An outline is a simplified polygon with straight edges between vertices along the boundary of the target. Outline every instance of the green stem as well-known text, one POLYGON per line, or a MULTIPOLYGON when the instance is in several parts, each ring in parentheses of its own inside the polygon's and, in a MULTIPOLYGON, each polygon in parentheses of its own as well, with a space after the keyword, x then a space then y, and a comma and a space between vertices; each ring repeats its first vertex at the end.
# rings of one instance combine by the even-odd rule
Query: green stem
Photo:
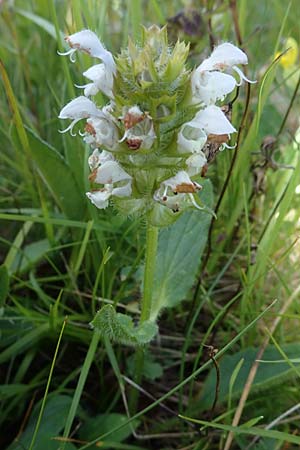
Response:
POLYGON ((141 312, 140 323, 142 323, 150 318, 151 309, 152 303, 152 295, 155 266, 157 249, 158 235, 158 228, 153 226, 148 223, 146 235, 145 267, 144 276, 143 295, 141 308, 141 312))
MULTIPOLYGON (((158 234, 159 228, 153 226, 148 222, 147 224, 146 239, 145 262, 144 275, 143 294, 141 308, 140 324, 150 319, 152 301, 152 296, 155 268, 156 256, 157 252, 158 234)), ((144 365, 144 349, 140 347, 137 351, 135 363, 135 384, 141 384, 142 376, 144 365)), ((139 391, 133 389, 130 398, 130 409, 132 413, 136 412, 139 395, 139 391)))

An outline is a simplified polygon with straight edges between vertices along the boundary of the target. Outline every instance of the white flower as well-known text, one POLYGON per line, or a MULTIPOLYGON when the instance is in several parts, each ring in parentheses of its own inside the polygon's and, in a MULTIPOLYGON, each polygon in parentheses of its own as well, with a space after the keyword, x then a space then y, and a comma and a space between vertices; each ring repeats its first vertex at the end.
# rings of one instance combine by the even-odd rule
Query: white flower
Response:
POLYGON ((89 118, 86 125, 85 129, 84 140, 87 144, 92 146, 94 148, 101 146, 104 146, 110 149, 114 150, 118 145, 118 130, 114 123, 109 119, 109 115, 104 113, 104 117, 98 118, 89 118))
POLYGON ((210 134, 222 135, 229 134, 236 132, 236 129, 232 125, 220 108, 214 105, 210 105, 204 109, 199 111, 196 115, 193 121, 198 124, 199 128, 203 129, 207 135, 210 134))
POLYGON ((111 72, 106 69, 105 65, 103 63, 92 66, 83 73, 85 77, 92 81, 92 83, 88 83, 82 86, 76 85, 76 87, 80 88, 84 88, 84 95, 88 97, 88 96, 95 95, 100 91, 109 97, 113 99, 113 91, 112 93, 113 85, 113 76, 111 72))
POLYGON ((118 162, 110 160, 107 160, 96 169, 95 175, 93 181, 99 184, 112 184, 121 181, 127 180, 131 180, 131 176, 120 166, 118 162))
POLYGON ((248 59, 246 54, 242 50, 230 43, 223 43, 216 47, 213 51, 210 57, 204 60, 196 70, 200 72, 207 71, 213 71, 217 70, 222 71, 231 68, 237 72, 240 77, 240 82, 236 85, 241 85, 242 79, 250 83, 255 83, 255 81, 250 81, 237 66, 239 64, 245 65, 248 64, 248 59))
POLYGON ((66 132, 70 130, 72 136, 76 136, 72 132, 73 128, 76 123, 82 119, 92 117, 104 117, 103 111, 99 110, 93 102, 84 96, 80 96, 71 101, 66 105, 62 109, 59 114, 58 118, 63 119, 73 119, 72 123, 64 130, 60 131, 62 133, 66 132))
MULTIPOLYGON (((100 209, 107 208, 110 196, 125 197, 130 196, 132 192, 131 182, 132 184, 132 177, 115 161, 109 159, 106 152, 102 157, 106 158, 105 162, 98 167, 94 169, 90 177, 93 182, 105 185, 102 189, 86 193, 87 196, 95 206, 100 209), (117 183, 117 187, 113 185, 117 183)), ((100 158, 101 160, 101 153, 100 158)))
POLYGON ((136 105, 129 108, 128 107, 124 108, 123 115, 119 118, 124 122, 125 132, 122 138, 119 142, 126 141, 128 147, 133 150, 136 150, 140 148, 145 149, 150 149, 156 137, 154 130, 152 118, 146 113, 142 112, 140 108, 136 105))
POLYGON ((113 161, 114 159, 113 155, 109 152, 105 150, 99 151, 99 149, 95 149, 88 159, 88 163, 91 171, 92 171, 99 167, 100 164, 104 164, 107 161, 113 161))
POLYGON ((233 67, 235 65, 240 64, 244 65, 248 64, 248 59, 246 54, 242 50, 230 43, 223 43, 216 47, 209 58, 205 59, 199 67, 203 71, 219 70, 223 70, 229 67, 233 67))
POLYGON ((233 91, 236 85, 236 79, 230 75, 223 73, 215 71, 210 72, 208 71, 203 71, 200 65, 195 71, 192 75, 191 80, 192 85, 193 103, 202 102, 207 105, 213 104, 218 100, 223 100, 226 95, 233 91))
POLYGON ((178 146, 178 153, 197 153, 201 151, 205 144, 207 139, 206 133, 200 128, 198 123, 194 119, 192 121, 185 123, 181 128, 178 134, 177 142, 178 146))
POLYGON ((107 207, 109 203, 108 201, 111 196, 112 189, 108 188, 103 188, 103 189, 90 192, 87 192, 86 195, 89 199, 97 208, 102 209, 106 208, 107 207))
POLYGON ((207 164, 207 160, 205 155, 201 150, 200 152, 192 155, 186 160, 187 167, 187 172, 189 176, 193 176, 198 174, 201 173, 203 167, 207 164))
POLYGON ((187 172, 183 171, 179 171, 175 176, 163 181, 157 191, 155 191, 153 198, 155 200, 171 209, 175 212, 179 211, 182 203, 188 201, 194 206, 198 209, 202 209, 196 202, 192 195, 203 187, 197 183, 192 181, 189 176, 187 172))
POLYGON ((114 74, 116 71, 116 66, 112 54, 108 51, 105 48, 95 33, 90 30, 86 29, 66 37, 65 39, 72 49, 64 53, 58 53, 61 55, 70 55, 71 62, 75 62, 73 56, 76 51, 79 50, 89 54, 90 56, 95 57, 101 59, 110 72, 114 74))

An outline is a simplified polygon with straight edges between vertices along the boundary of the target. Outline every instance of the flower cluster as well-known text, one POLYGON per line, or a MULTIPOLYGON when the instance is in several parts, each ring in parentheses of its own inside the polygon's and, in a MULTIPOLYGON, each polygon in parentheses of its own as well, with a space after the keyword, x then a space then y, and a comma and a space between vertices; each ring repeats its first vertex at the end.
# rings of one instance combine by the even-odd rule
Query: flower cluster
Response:
POLYGON ((91 30, 84 30, 67 37, 70 50, 65 53, 73 62, 76 51, 84 52, 102 62, 89 68, 83 74, 90 82, 80 87, 84 94, 69 102, 60 112, 59 119, 71 119, 71 123, 63 132, 70 131, 73 136, 75 123, 85 119, 84 132, 80 132, 84 141, 94 150, 89 158, 91 189, 87 196, 95 206, 101 209, 106 208, 111 201, 117 209, 126 214, 147 214, 152 225, 162 226, 171 223, 187 208, 204 209, 197 192, 202 188, 198 181, 207 166, 207 155, 205 150, 210 142, 218 142, 218 146, 226 147, 231 134, 237 132, 218 104, 244 80, 249 81, 238 66, 248 64, 246 53, 229 43, 224 43, 216 47, 209 58, 205 59, 195 70, 189 71, 185 64, 189 50, 187 45, 179 41, 172 49, 168 46, 166 29, 154 26, 144 30, 141 45, 134 45, 130 40, 128 46, 115 59, 91 30), (107 99, 107 105, 99 109, 96 103, 103 103, 103 98, 107 99), (225 72, 236 72, 238 80, 231 74, 225 72))

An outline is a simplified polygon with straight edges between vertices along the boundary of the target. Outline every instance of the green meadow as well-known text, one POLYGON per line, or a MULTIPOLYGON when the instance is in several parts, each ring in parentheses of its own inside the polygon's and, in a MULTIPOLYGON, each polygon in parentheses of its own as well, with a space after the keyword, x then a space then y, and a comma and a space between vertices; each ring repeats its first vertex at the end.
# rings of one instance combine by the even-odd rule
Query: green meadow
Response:
MULTIPOLYGON (((300 5, 298 0, 110 0, 1 0, 0 5, 0 430, 0 448, 4 450, 66 450, 85 449, 162 450, 297 449, 300 445, 300 161, 299 84, 300 5), (79 137, 85 126, 80 122, 74 126, 74 135, 59 132, 71 123, 57 117, 68 102, 83 93, 80 87, 88 82, 81 73, 98 62, 84 51, 77 51, 75 64, 60 54, 70 49, 64 37, 87 28, 95 32, 108 51, 117 56, 123 48, 141 43, 149 26, 166 27, 170 48, 179 40, 190 47, 185 67, 188 75, 221 43, 230 42, 248 54, 248 66, 238 66, 253 83, 244 82, 227 95, 222 104, 229 107, 228 117, 238 132, 231 134, 227 149, 217 144, 214 157, 197 180, 204 188, 194 196, 204 209, 168 210, 169 223, 151 225, 145 214, 134 212, 111 199, 108 208, 98 210, 85 196, 92 186, 88 159, 92 149, 79 137)), ((161 142, 182 123, 193 118, 188 107, 168 120, 164 117, 159 129, 161 142)), ((98 108, 107 104, 107 96, 99 91, 95 97, 98 108)), ((117 88, 130 89, 119 81, 117 88)))

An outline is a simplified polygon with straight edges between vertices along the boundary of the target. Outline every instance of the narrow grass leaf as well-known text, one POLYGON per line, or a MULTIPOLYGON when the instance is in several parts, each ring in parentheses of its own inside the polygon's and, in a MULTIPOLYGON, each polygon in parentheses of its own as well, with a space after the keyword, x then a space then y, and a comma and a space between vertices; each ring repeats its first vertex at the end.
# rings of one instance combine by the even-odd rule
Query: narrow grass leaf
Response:
POLYGON ((0 267, 0 309, 4 304, 6 299, 9 292, 9 276, 7 266, 4 264, 3 263, 0 267))
POLYGON ((40 410, 34 431, 30 445, 29 450, 33 450, 34 446, 40 426, 45 407, 46 402, 51 381, 56 361, 60 345, 65 327, 66 323, 66 320, 64 320, 60 333, 51 365, 51 366, 47 382, 45 391, 40 410))
POLYGON ((58 205, 69 219, 79 219, 84 216, 86 208, 86 203, 83 194, 80 190, 70 169, 63 158, 54 148, 44 141, 31 130, 28 130, 28 137, 34 160, 36 163, 43 178, 46 182, 50 190, 58 205))
MULTIPOLYGON (((70 433, 71 429, 79 404, 80 400, 87 377, 91 366, 94 359, 100 338, 100 334, 93 332, 92 337, 88 351, 83 365, 81 370, 80 375, 73 398, 72 402, 67 419, 65 425, 63 436, 64 439, 68 438, 70 433)), ((61 450, 65 450, 66 442, 65 440, 60 447, 61 450)))
POLYGON ((181 415, 179 417, 185 420, 191 421, 191 422, 222 430, 231 432, 237 435, 241 434, 245 434, 263 437, 271 438, 285 442, 295 443, 296 444, 300 444, 300 437, 284 432, 273 430, 267 430, 257 427, 246 427, 243 425, 239 427, 236 427, 228 425, 219 424, 219 423, 203 421, 203 420, 194 419, 181 415))

